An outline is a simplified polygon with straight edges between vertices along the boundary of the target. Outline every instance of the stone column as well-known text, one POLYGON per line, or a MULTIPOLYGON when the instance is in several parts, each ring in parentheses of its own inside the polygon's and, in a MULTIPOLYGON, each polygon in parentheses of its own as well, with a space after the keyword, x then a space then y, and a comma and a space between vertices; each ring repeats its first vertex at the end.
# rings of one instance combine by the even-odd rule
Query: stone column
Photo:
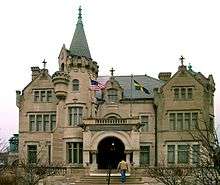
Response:
POLYGON ((126 151, 124 152, 126 155, 126 161, 129 165, 130 163, 130 157, 131 151, 126 151))
POLYGON ((92 162, 90 170, 93 171, 97 170, 97 151, 91 151, 92 157, 92 162))

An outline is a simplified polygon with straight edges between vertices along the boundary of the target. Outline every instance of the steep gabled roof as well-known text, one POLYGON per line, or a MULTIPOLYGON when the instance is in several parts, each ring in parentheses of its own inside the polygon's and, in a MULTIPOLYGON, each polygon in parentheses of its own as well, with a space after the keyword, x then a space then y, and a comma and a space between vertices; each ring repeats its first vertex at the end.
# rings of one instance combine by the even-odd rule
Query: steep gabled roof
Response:
POLYGON ((82 10, 80 6, 79 9, 78 21, 76 25, 76 27, 73 38, 71 43, 70 48, 69 50, 71 55, 82 56, 86 57, 87 58, 91 59, 91 56, 89 48, 86 37, 83 26, 81 10, 82 10))
MULTIPOLYGON (((150 77, 146 75, 136 75, 132 76, 114 76, 114 78, 120 85, 123 89, 124 90, 123 99, 131 99, 129 98, 136 99, 150 99, 154 97, 153 89, 161 87, 164 83, 163 81, 150 77), (134 84, 134 80, 135 80, 145 87, 150 93, 151 94, 147 94, 142 91, 138 90, 136 90, 134 84)), ((109 80, 110 76, 99 76, 97 80, 102 83, 104 84, 105 82, 109 80)), ((99 99, 101 98, 101 92, 97 92, 96 94, 99 99)))

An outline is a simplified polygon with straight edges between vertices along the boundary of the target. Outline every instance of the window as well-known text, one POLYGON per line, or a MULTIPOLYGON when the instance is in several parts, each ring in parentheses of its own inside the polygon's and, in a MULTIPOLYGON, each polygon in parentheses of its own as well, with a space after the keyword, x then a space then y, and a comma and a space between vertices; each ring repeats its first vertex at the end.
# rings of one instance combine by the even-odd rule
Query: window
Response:
POLYGON ((192 130, 196 128, 198 119, 198 113, 192 113, 192 121, 191 128, 192 130))
POLYGON ((117 90, 113 89, 109 89, 108 92, 108 101, 111 102, 116 102, 118 99, 117 90))
POLYGON ((167 156, 167 160, 168 164, 174 164, 175 162, 175 145, 168 145, 167 148, 168 153, 167 156))
POLYGON ((174 113, 170 113, 169 118, 170 126, 171 130, 176 130, 176 126, 175 122, 176 118, 175 119, 176 114, 174 113))
POLYGON ((34 101, 37 102, 40 100, 39 91, 34 91, 34 101))
POLYGON ((42 115, 38 115, 36 116, 37 122, 37 126, 36 130, 39 131, 43 131, 42 125, 43 127, 42 122, 42 115))
POLYGON ((198 164, 199 162, 200 147, 198 144, 192 143, 182 143, 180 144, 176 143, 178 144, 173 144, 169 145, 168 143, 167 148, 167 164, 198 164))
POLYGON ((50 115, 51 120, 50 118, 51 122, 51 131, 54 130, 55 126, 56 128, 56 115, 50 115))
POLYGON ((192 88, 188 88, 187 91, 187 93, 188 99, 192 99, 193 94, 192 93, 192 88))
POLYGON ((181 88, 181 99, 186 99, 186 88, 181 88))
POLYGON ((47 102, 51 102, 52 100, 52 91, 47 91, 47 102))
POLYGON ((46 91, 40 91, 41 102, 46 102, 46 91))
POLYGON ((190 124, 191 116, 190 118, 191 114, 189 113, 184 113, 184 119, 183 130, 189 130, 190 128, 190 124))
POLYGON ((190 86, 190 88, 186 87, 178 87, 174 88, 174 99, 177 100, 191 100, 193 96, 193 90, 190 86))
POLYGON ((150 164, 150 146, 140 146, 140 164, 141 166, 145 166, 150 164))
POLYGON ((34 90, 34 102, 51 102, 52 100, 52 90, 34 90))
POLYGON ((198 113, 196 112, 180 112, 176 113, 169 113, 169 120, 170 130, 175 130, 179 131, 188 130, 193 130, 197 124, 198 120, 198 113))
POLYGON ((179 88, 175 88, 174 91, 174 95, 175 99, 179 99, 179 88))
POLYGON ((82 164, 83 158, 82 159, 83 143, 81 142, 68 142, 67 145, 67 153, 68 163, 77 164, 82 164))
POLYGON ((33 114, 29 115, 29 131, 32 132, 36 131, 41 132, 46 131, 44 132, 49 132, 53 130, 55 128, 56 124, 56 115, 51 113, 52 114, 33 114))
POLYGON ((187 145, 178 145, 178 163, 181 164, 189 163, 189 146, 187 145))
POLYGON ((27 148, 28 152, 27 150, 28 156, 28 162, 31 163, 36 163, 37 161, 37 145, 28 145, 27 148))
POLYGON ((34 131, 36 129, 35 126, 35 115, 29 115, 29 129, 30 131, 34 131))
POLYGON ((183 113, 177 113, 177 130, 183 130, 183 113))
POLYGON ((144 132, 148 132, 149 128, 148 120, 148 116, 143 115, 140 117, 141 125, 142 123, 141 131, 144 132))
POLYGON ((50 131, 50 126, 49 119, 49 115, 43 115, 44 131, 50 131))
POLYGON ((78 79, 74 79, 72 82, 73 91, 79 91, 79 80, 78 79))
POLYGON ((194 164, 198 164, 199 162, 199 158, 200 152, 199 154, 200 149, 199 145, 193 145, 192 148, 192 163, 194 164))
POLYGON ((70 126, 74 126, 75 124, 75 126, 82 123, 82 117, 83 111, 82 113, 83 108, 81 107, 69 107, 68 112, 69 110, 69 124, 70 126))

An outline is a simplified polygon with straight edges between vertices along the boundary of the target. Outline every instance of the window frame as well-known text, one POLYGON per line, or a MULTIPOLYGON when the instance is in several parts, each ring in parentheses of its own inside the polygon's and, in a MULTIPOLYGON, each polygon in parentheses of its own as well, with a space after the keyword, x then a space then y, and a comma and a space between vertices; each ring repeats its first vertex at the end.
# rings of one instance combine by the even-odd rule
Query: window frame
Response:
POLYGON ((80 91, 80 81, 77 79, 73 79, 72 82, 72 91, 76 92, 74 91, 80 91))
POLYGON ((71 106, 69 107, 68 108, 68 126, 79 126, 77 125, 82 124, 83 116, 83 107, 81 106, 71 106))
POLYGON ((83 142, 66 142, 66 146, 67 160, 66 160, 68 164, 78 165, 82 165, 83 163, 83 142))
POLYGON ((140 166, 143 167, 151 165, 150 164, 150 152, 151 154, 150 149, 151 149, 150 145, 145 144, 147 145, 142 144, 141 146, 140 144, 140 166), (146 156, 147 160, 146 161, 142 159, 145 159, 146 156), (147 149, 142 149, 145 147, 147 149))
POLYGON ((107 90, 108 103, 109 102, 114 103, 118 101, 118 90, 114 88, 111 88, 107 90))

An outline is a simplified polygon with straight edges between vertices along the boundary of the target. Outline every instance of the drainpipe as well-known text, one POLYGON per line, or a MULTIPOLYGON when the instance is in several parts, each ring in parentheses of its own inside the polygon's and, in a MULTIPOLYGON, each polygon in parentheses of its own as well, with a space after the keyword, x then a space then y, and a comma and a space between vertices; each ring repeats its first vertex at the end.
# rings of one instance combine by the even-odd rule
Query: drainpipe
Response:
POLYGON ((153 165, 158 166, 158 136, 157 121, 157 106, 154 104, 153 106, 155 114, 155 164, 153 165))

